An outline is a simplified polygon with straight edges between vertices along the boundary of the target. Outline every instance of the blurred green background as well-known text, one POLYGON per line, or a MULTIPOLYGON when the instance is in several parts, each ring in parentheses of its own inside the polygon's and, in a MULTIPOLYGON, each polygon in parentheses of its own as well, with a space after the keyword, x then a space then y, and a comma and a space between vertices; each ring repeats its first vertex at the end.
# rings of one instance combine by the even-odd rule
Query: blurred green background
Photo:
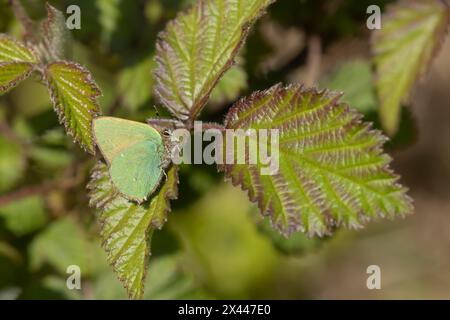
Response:
MULTIPOLYGON (((416 214, 404 220, 378 222, 358 231, 339 230, 334 236, 322 239, 307 239, 301 232, 286 239, 274 232, 242 191, 226 183, 213 166, 182 166, 179 199, 172 203, 173 210, 163 230, 154 234, 145 294, 145 299, 216 298, 314 299, 327 298, 450 298, 450 146, 446 139, 450 133, 450 81, 449 66, 450 45, 448 41, 425 81, 416 86, 411 107, 404 110, 401 131, 386 146, 395 159, 393 164, 415 199, 416 214), (382 268, 382 290, 367 290, 367 266, 376 264, 382 268)), ((124 299, 127 294, 108 265, 100 244, 94 211, 88 207, 86 185, 90 171, 96 160, 85 154, 66 136, 53 111, 45 87, 34 79, 30 79, 0 99, 0 299, 124 299), (68 290, 66 286, 66 267, 79 264, 82 274, 82 290, 68 290)), ((377 122, 377 100, 374 92, 366 9, 371 4, 384 5, 393 1, 339 0, 280 0, 271 6, 267 15, 257 23, 240 56, 238 65, 229 71, 219 84, 201 117, 214 121, 221 121, 230 105, 239 97, 279 82, 299 82, 346 92, 343 99, 364 113, 367 120, 377 122)), ((159 0, 60 0, 48 2, 64 12, 67 5, 76 4, 81 7, 81 30, 73 30, 69 58, 87 67, 103 91, 100 101, 104 114, 142 121, 150 117, 168 115, 152 97, 152 75, 154 46, 157 34, 176 13, 193 1, 159 0)), ((23 30, 13 16, 5 0, 0 0, 0 31, 21 38, 23 30)), ((45 18, 45 0, 22 1, 33 20, 45 18)))

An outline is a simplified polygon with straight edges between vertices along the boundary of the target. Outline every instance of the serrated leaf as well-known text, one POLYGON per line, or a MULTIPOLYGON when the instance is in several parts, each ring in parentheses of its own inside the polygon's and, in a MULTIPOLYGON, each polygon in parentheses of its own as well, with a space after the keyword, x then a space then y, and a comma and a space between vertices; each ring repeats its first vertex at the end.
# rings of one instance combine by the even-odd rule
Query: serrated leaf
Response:
POLYGON ((42 25, 43 44, 50 56, 46 58, 50 61, 55 61, 60 60, 66 58, 66 53, 69 42, 70 34, 66 25, 66 19, 63 13, 57 9, 47 3, 46 5, 47 13, 47 18, 42 25))
POLYGON ((284 88, 277 85, 266 91, 257 92, 235 104, 226 117, 226 127, 232 129, 276 129, 279 134, 279 170, 271 175, 261 175, 262 164, 260 160, 255 164, 226 164, 224 169, 228 178, 248 192, 250 199, 257 203, 263 215, 270 215, 273 225, 286 235, 300 229, 310 235, 316 234, 321 235, 330 234, 333 227, 342 225, 353 228, 362 227, 365 222, 374 218, 402 216, 412 211, 411 199, 406 195, 406 189, 397 183, 398 177, 389 169, 390 157, 382 153, 382 145, 385 139, 379 132, 371 129, 371 125, 361 121, 361 115, 339 101, 339 95, 331 92, 308 89, 295 85, 284 88))
POLYGON ((440 48, 448 29, 450 18, 450 6, 441 0, 403 0, 389 7, 382 20, 382 28, 374 33, 373 44, 374 61, 377 69, 377 90, 380 101, 380 115, 384 129, 391 136, 397 132, 400 118, 401 103, 407 99, 412 88, 417 79, 427 71, 433 58, 440 48))
POLYGON ((37 60, 33 52, 23 44, 4 34, 0 34, 0 62, 21 62, 36 63, 37 60))
POLYGON ((28 77, 33 70, 33 67, 37 60, 33 52, 24 45, 17 41, 3 34, 0 34, 0 95, 6 92, 28 77))
POLYGON ((45 77, 51 96, 54 107, 58 115, 60 122, 65 125, 66 130, 84 149, 93 154, 95 153, 95 148, 93 140, 91 124, 93 118, 100 114, 100 109, 96 99, 102 94, 100 90, 93 80, 89 71, 76 63, 60 61, 47 65, 45 72, 45 77))
POLYGON ((246 38, 251 25, 264 11, 273 0, 200 0, 186 12, 179 14, 177 18, 169 23, 165 31, 160 34, 157 44, 157 61, 155 94, 160 100, 174 115, 183 120, 195 118, 206 103, 212 90, 225 71, 233 65, 235 57, 246 38))
POLYGON ((100 163, 93 170, 91 181, 88 186, 90 190, 90 205, 99 209, 99 218, 101 225, 101 234, 103 246, 107 253, 108 260, 127 290, 130 298, 139 299, 143 296, 144 282, 150 248, 150 239, 154 228, 161 228, 166 219, 166 215, 170 210, 169 200, 177 198, 177 186, 178 182, 177 167, 172 167, 167 173, 167 178, 158 192, 145 204, 139 205, 120 196, 113 186, 108 175, 107 165, 100 163))

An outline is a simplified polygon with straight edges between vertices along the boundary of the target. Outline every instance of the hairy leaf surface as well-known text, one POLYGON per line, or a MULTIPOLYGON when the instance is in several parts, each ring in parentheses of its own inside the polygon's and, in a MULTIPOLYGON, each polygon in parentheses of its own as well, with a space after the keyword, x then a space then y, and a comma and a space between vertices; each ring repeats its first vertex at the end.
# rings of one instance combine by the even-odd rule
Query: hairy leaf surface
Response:
POLYGON ((89 71, 77 64, 72 62, 61 62, 50 63, 46 68, 45 72, 45 76, 55 110, 59 117, 60 122, 64 124, 67 132, 74 137, 77 142, 85 149, 91 153, 95 153, 95 148, 92 135, 92 119, 100 113, 100 109, 96 99, 101 94, 100 90, 93 80, 89 71))
POLYGON ((181 14, 174 20, 169 23, 165 31, 160 34, 157 46, 156 95, 161 101, 174 115, 183 120, 195 118, 207 101, 212 90, 225 71, 233 65, 235 57, 243 43, 249 31, 250 26, 264 11, 273 0, 200 0, 186 12, 181 14))
POLYGON ((382 21, 382 28, 374 33, 373 46, 374 57, 377 71, 377 90, 380 101, 380 117, 385 130, 389 135, 393 135, 397 132, 400 118, 401 103, 407 99, 412 88, 417 79, 427 71, 433 58, 437 53, 446 34, 450 19, 450 6, 439 0, 403 0, 389 7, 382 21))
POLYGON ((46 5, 47 11, 47 18, 42 25, 42 32, 43 38, 42 40, 45 47, 50 56, 46 58, 50 61, 54 61, 59 60, 66 58, 66 53, 68 45, 69 45, 70 33, 67 28, 66 23, 66 19, 63 13, 57 9, 47 3, 46 5))
POLYGON ((169 200, 177 198, 177 186, 178 182, 177 167, 172 167, 167 173, 167 179, 159 190, 147 204, 139 205, 122 197, 113 186, 108 175, 107 166, 100 162, 93 170, 92 179, 88 186, 90 190, 90 205, 99 209, 99 217, 101 225, 101 234, 103 246, 107 253, 108 260, 127 290, 130 297, 135 299, 143 297, 144 281, 150 248, 150 239, 154 228, 161 228, 166 220, 166 216, 170 209, 169 200))
MULTIPOLYGON (((397 183, 398 177, 389 169, 390 157, 382 153, 382 145, 385 139, 378 131, 372 130, 370 124, 361 122, 361 115, 339 101, 340 95, 331 92, 308 89, 295 85, 284 88, 278 84, 267 91, 257 92, 235 104, 226 117, 226 127, 232 129, 276 129, 279 134, 279 170, 270 175, 261 175, 262 163, 260 158, 256 164, 228 164, 223 167, 227 176, 235 184, 248 191, 249 198, 257 204, 263 215, 270 215, 273 224, 286 235, 299 229, 311 235, 331 234, 333 227, 342 225, 352 228, 359 228, 369 220, 380 217, 387 217, 391 218, 404 215, 412 211, 411 201, 403 187, 397 183)), ((247 148, 246 153, 247 159, 251 149, 247 148)))

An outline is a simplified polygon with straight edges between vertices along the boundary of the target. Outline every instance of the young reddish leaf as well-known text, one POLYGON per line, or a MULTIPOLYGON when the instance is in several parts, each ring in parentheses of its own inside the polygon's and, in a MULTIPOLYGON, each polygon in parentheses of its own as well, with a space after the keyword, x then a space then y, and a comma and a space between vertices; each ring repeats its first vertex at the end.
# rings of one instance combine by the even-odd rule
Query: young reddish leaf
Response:
POLYGON ((37 59, 32 51, 19 42, 3 34, 0 34, 0 94, 4 94, 9 90, 28 77, 32 73, 34 66, 37 62, 37 59))
POLYGON ((374 33, 373 44, 374 61, 376 66, 377 74, 376 86, 380 102, 380 116, 384 128, 389 135, 393 135, 397 132, 400 119, 401 103, 406 101, 415 81, 428 70, 433 58, 439 50, 447 32, 450 19, 450 5, 443 0, 402 0, 389 7, 382 20, 382 28, 374 33))
MULTIPOLYGON (((248 192, 249 198, 257 204, 263 215, 270 215, 273 225, 286 235, 299 229, 311 235, 331 234, 333 227, 342 225, 352 228, 359 228, 369 220, 380 217, 389 217, 402 216, 412 211, 411 199, 406 195, 406 189, 397 183, 398 177, 389 169, 390 157, 382 153, 382 145, 385 139, 378 131, 372 130, 370 124, 361 122, 361 115, 339 101, 340 95, 330 92, 304 88, 295 84, 285 88, 277 85, 263 92, 257 92, 235 104, 226 116, 226 129, 276 129, 279 134, 279 170, 271 175, 261 175, 263 165, 259 159, 256 164, 226 164, 222 168, 235 185, 239 185, 248 192)), ((245 158, 250 159, 248 147, 245 158)))
POLYGON ((93 140, 91 127, 92 119, 100 113, 100 109, 96 99, 102 93, 93 80, 91 75, 88 70, 77 64, 72 62, 59 61, 48 65, 45 70, 45 77, 51 96, 54 107, 59 117, 60 122, 64 124, 67 132, 74 137, 76 141, 80 143, 83 148, 93 154, 95 153, 95 148, 93 140))
POLYGON ((144 280, 146 273, 148 258, 150 251, 150 238, 154 229, 160 229, 167 219, 167 214, 170 210, 169 200, 176 198, 178 193, 177 187, 178 183, 177 167, 171 167, 167 173, 167 177, 160 189, 146 204, 139 205, 122 197, 114 187, 109 178, 107 166, 100 162, 93 170, 91 180, 88 186, 90 190, 90 205, 99 209, 99 218, 101 225, 101 234, 103 246, 107 253, 108 260, 128 292, 130 298, 137 299, 142 298, 144 287, 144 280))
POLYGON ((181 14, 174 20, 169 23, 165 31, 160 34, 157 44, 157 61, 155 94, 160 100, 174 115, 183 120, 195 118, 206 103, 213 88, 221 77, 234 63, 234 59, 245 39, 253 22, 259 17, 273 0, 200 0, 186 12, 181 14))
POLYGON ((47 11, 47 19, 43 22, 42 27, 43 43, 49 56, 46 58, 50 61, 54 61, 61 60, 67 58, 65 55, 69 40, 70 34, 67 28, 66 23, 66 19, 63 13, 47 3, 46 5, 47 11))

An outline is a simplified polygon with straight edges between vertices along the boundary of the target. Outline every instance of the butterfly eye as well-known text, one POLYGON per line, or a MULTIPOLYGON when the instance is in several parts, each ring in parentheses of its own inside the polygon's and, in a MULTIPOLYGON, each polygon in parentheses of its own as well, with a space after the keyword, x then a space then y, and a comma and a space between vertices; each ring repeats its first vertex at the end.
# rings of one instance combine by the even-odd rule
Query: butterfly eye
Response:
POLYGON ((169 129, 165 129, 162 131, 162 135, 166 137, 170 137, 171 135, 170 131, 169 129))

